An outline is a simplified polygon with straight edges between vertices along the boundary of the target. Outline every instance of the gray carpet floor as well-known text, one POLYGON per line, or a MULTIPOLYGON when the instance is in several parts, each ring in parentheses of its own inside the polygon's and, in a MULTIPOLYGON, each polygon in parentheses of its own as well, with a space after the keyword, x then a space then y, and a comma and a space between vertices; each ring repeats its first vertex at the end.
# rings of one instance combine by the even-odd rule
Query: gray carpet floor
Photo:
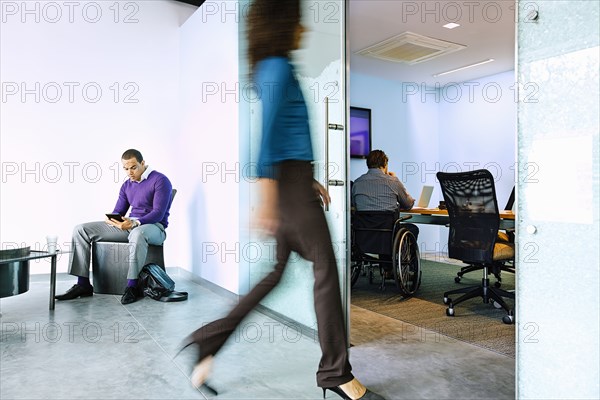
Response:
MULTIPOLYGON (((374 276, 374 282, 370 284, 367 276, 361 276, 352 289, 352 305, 362 308, 439 333, 452 338, 473 344, 515 358, 515 325, 507 325, 502 322, 502 317, 507 314, 504 310, 495 308, 492 304, 484 304, 481 298, 470 299, 456 306, 454 318, 446 316, 446 306, 443 302, 443 293, 464 286, 477 285, 481 283, 482 271, 475 271, 465 275, 460 283, 454 283, 454 277, 461 266, 426 260, 421 260, 422 280, 420 288, 412 298, 404 299, 396 288, 393 280, 386 280, 386 287, 384 291, 379 290, 381 279, 377 270, 374 276)), ((515 290, 515 280, 513 274, 502 272, 502 290, 515 290)), ((497 280, 490 274, 490 283, 492 284, 497 280)), ((505 301, 514 308, 514 300, 505 301)), ((455 294, 452 298, 456 299, 460 296, 455 294)))

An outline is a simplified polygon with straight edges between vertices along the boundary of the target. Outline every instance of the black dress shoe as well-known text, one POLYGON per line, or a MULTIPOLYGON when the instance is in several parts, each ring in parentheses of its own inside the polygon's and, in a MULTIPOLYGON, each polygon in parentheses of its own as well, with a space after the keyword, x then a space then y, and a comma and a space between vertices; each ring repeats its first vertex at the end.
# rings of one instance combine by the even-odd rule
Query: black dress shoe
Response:
POLYGON ((121 299, 121 303, 124 304, 128 304, 132 303, 136 301, 143 296, 140 296, 140 290, 136 287, 126 287, 125 291, 121 299))
POLYGON ((74 299, 80 297, 86 297, 93 296, 93 286, 83 286, 78 284, 74 284, 68 291, 61 295, 56 295, 55 298, 57 300, 69 300, 74 299))

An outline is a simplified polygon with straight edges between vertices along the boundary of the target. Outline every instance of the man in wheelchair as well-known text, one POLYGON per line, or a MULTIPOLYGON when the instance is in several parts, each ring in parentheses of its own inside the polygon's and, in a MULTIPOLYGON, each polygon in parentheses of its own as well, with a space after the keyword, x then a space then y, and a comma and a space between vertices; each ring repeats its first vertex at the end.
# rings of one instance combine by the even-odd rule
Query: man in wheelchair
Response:
POLYGON ((368 172, 356 179, 352 186, 352 267, 351 282, 353 286, 362 272, 368 273, 370 283, 373 277, 373 270, 378 268, 382 278, 380 288, 385 289, 385 279, 393 279, 402 296, 410 296, 419 288, 421 275, 419 253, 417 242, 419 230, 416 225, 401 222, 411 217, 399 218, 399 211, 411 209, 415 201, 394 173, 388 170, 388 157, 382 150, 372 150, 367 157, 368 172))

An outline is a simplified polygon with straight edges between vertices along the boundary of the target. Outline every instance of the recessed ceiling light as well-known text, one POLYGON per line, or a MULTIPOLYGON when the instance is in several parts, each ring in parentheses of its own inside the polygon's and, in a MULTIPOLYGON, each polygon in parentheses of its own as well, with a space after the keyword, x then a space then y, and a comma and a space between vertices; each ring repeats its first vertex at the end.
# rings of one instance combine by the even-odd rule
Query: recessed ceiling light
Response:
POLYGON ((460 24, 454 23, 450 23, 443 25, 443 27, 449 29, 453 29, 460 26, 460 24))
POLYGON ((431 76, 436 77, 444 75, 463 70, 469 68, 489 63, 494 61, 494 59, 489 59, 482 61, 468 65, 454 69, 436 74, 435 74, 431 76))

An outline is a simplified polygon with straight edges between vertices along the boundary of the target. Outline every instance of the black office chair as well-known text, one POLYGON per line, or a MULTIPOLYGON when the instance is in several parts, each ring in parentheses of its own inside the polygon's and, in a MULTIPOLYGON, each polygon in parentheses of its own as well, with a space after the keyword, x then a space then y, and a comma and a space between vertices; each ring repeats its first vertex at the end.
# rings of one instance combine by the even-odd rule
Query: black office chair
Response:
POLYGON ((454 308, 457 304, 476 297, 481 297, 486 304, 491 300, 508 312, 503 318, 503 322, 511 325, 514 321, 513 311, 502 298, 509 298, 514 299, 514 292, 509 292, 489 285, 488 271, 507 260, 514 259, 514 244, 497 240, 499 225, 500 221, 493 176, 488 170, 475 170, 475 171, 456 173, 437 173, 448 212, 450 221, 448 245, 448 253, 450 258, 457 259, 482 269, 483 276, 481 285, 452 290, 444 293, 444 303, 448 305, 446 312, 447 316, 454 316, 454 308), (455 294, 464 294, 456 300, 452 300, 449 296, 455 294))
POLYGON ((421 281, 420 255, 415 236, 402 222, 411 216, 405 216, 399 219, 398 212, 390 211, 354 211, 351 216, 351 285, 354 285, 363 271, 369 275, 369 283, 373 283, 373 269, 378 267, 382 279, 380 289, 384 291, 386 279, 393 279, 400 293, 405 297, 413 295, 419 288, 421 281))
MULTIPOLYGON (((507 260, 501 263, 496 263, 487 271, 495 276, 496 280, 494 284, 495 288, 500 288, 502 279, 501 276, 501 272, 503 271, 515 274, 514 264, 514 260, 507 260)), ((470 264, 464 267, 462 267, 455 278, 456 283, 460 282, 464 274, 475 271, 481 270, 483 266, 470 264)), ((499 231, 497 239, 498 241, 505 242, 514 243, 514 229, 509 229, 511 230, 499 231)), ((515 189, 514 185, 512 190, 506 205, 505 204, 504 210, 512 210, 515 198, 515 189)))

